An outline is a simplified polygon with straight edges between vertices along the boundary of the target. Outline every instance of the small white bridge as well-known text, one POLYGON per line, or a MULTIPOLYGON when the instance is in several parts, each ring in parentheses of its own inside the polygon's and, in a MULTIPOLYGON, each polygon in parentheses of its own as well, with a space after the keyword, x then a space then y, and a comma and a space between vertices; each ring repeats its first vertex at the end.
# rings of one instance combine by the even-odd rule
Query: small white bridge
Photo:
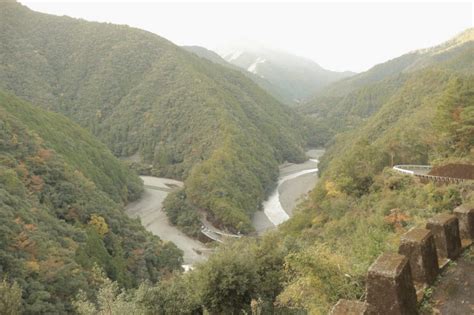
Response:
POLYGON ((458 183, 466 181, 466 179, 457 178, 449 177, 442 176, 428 175, 432 168, 432 166, 428 165, 395 165, 393 168, 394 171, 404 174, 414 176, 427 180, 437 182, 454 183, 458 183))
POLYGON ((220 243, 224 243, 225 240, 232 238, 241 238, 242 236, 243 235, 231 234, 222 232, 210 227, 203 225, 201 228, 201 233, 208 237, 209 238, 220 243))

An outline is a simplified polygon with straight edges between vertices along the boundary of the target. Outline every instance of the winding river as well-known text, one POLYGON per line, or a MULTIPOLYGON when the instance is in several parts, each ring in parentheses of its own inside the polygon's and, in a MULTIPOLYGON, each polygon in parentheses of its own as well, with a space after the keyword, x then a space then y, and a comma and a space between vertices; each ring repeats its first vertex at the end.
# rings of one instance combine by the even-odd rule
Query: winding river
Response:
POLYGON ((298 164, 287 163, 280 166, 280 175, 277 187, 263 204, 263 210, 255 213, 252 221, 256 231, 260 234, 267 230, 272 229, 287 220, 292 216, 294 209, 299 201, 313 188, 317 181, 318 177, 318 159, 325 151, 318 149, 307 150, 306 154, 311 158, 308 161, 298 164))
MULTIPOLYGON (((189 237, 169 223, 168 219, 162 208, 162 203, 169 192, 183 186, 182 182, 171 179, 146 176, 142 176, 145 187, 145 191, 141 199, 128 205, 125 210, 130 217, 139 218, 146 229, 164 240, 174 242, 184 253, 184 265, 185 269, 194 264, 206 260, 209 254, 209 249, 202 243, 189 237)), ((274 191, 263 204, 263 211, 257 211, 252 220, 254 227, 259 234, 274 228, 291 217, 293 211, 299 200, 307 194, 314 186, 318 178, 317 173, 318 158, 323 154, 324 150, 310 150, 306 152, 310 159, 304 163, 296 164, 287 163, 280 166, 280 175, 278 184, 274 191)))

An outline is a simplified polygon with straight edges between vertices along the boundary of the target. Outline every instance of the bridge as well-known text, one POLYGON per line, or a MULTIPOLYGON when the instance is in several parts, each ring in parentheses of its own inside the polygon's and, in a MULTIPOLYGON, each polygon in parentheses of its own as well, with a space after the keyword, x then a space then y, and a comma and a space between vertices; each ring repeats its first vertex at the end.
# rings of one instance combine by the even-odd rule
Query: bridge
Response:
POLYGON ((415 176, 419 178, 436 182, 453 183, 458 183, 463 182, 468 180, 465 179, 458 178, 441 176, 429 175, 429 173, 433 167, 429 165, 395 165, 393 168, 396 172, 407 175, 415 176))
POLYGON ((233 238, 241 238, 242 236, 243 235, 235 234, 231 234, 222 232, 216 229, 206 225, 202 225, 201 229, 201 233, 208 237, 209 238, 220 243, 224 243, 225 240, 233 238))

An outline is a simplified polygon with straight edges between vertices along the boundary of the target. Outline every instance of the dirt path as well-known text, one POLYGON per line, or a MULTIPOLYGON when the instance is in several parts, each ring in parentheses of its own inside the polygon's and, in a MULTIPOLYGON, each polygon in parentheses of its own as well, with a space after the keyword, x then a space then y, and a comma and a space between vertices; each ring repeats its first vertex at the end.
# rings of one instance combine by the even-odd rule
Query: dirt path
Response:
POLYGON ((474 314, 474 246, 471 246, 463 255, 463 256, 447 269, 440 279, 438 284, 435 286, 431 300, 432 310, 425 313, 426 314, 460 315, 474 314))
POLYGON ((207 259, 207 251, 204 244, 187 236, 169 223, 168 219, 162 208, 162 202, 170 191, 178 187, 182 187, 183 183, 175 180, 145 176, 140 177, 144 180, 145 191, 141 199, 128 205, 126 209, 127 214, 131 217, 139 217, 143 225, 146 229, 164 240, 174 242, 184 253, 184 265, 190 265, 207 259))

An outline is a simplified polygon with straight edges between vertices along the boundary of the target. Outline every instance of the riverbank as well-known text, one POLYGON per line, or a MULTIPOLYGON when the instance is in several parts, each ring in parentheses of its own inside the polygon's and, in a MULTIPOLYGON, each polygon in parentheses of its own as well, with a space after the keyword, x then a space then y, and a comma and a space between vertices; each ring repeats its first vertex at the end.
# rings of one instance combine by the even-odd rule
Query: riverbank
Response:
POLYGON ((260 234, 266 231, 274 228, 279 224, 285 221, 293 215, 293 211, 297 204, 305 197, 307 193, 313 189, 318 179, 317 167, 318 163, 318 159, 325 151, 321 149, 312 149, 305 152, 309 158, 306 162, 298 164, 290 163, 286 163, 280 166, 279 181, 276 189, 263 204, 264 210, 256 212, 252 218, 252 222, 256 231, 260 234))
MULTIPOLYGON (((130 217, 139 218, 146 229, 164 240, 174 242, 184 253, 184 264, 187 266, 207 260, 210 251, 204 244, 187 236, 177 228, 170 224, 166 215, 162 208, 162 204, 168 193, 183 186, 182 182, 176 180, 149 176, 141 176, 145 187, 145 191, 141 199, 126 206, 126 212, 130 217)), ((279 171, 279 180, 277 188, 264 203, 264 211, 257 211, 252 219, 255 230, 259 233, 272 229, 292 216, 295 207, 315 185, 318 179, 317 167, 319 158, 325 150, 310 150, 306 152, 309 159, 303 163, 298 164, 288 163, 281 165, 279 171)))
POLYGON ((192 265, 206 260, 208 256, 208 250, 204 244, 196 240, 189 237, 174 226, 170 224, 166 215, 162 208, 162 203, 170 191, 183 186, 182 182, 171 179, 153 177, 149 176, 140 176, 144 182, 145 191, 140 200, 129 204, 126 208, 126 213, 133 218, 139 217, 144 227, 153 234, 158 236, 163 240, 172 242, 184 252, 184 265, 192 265))

